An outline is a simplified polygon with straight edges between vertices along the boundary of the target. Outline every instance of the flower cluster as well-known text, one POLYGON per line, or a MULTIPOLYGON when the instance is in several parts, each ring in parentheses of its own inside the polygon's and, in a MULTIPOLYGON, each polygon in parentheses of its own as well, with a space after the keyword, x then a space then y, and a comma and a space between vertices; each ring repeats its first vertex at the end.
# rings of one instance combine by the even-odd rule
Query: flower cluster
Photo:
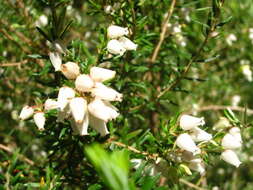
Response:
POLYGON ((117 55, 122 55, 128 50, 135 50, 137 49, 137 45, 125 36, 129 34, 129 32, 128 28, 124 28, 119 26, 113 25, 112 25, 108 27, 107 31, 107 35, 110 40, 109 41, 107 45, 107 49, 109 53, 117 55))
POLYGON ((119 114, 114 106, 110 104, 110 101, 122 101, 122 94, 111 88, 102 83, 115 77, 116 72, 111 70, 98 67, 92 67, 89 74, 80 74, 79 67, 76 63, 72 62, 68 62, 65 64, 61 65, 61 70, 64 76, 69 79, 75 79, 75 89, 65 86, 60 88, 58 94, 57 100, 51 99, 47 99, 44 104, 44 108, 40 108, 25 106, 22 110, 20 114, 20 119, 24 120, 29 118, 34 115, 34 120, 39 129, 44 130, 45 120, 44 112, 49 110, 54 109, 58 109, 58 117, 57 122, 62 122, 68 118, 71 123, 72 128, 75 134, 84 135, 88 135, 88 124, 102 135, 100 136, 104 136, 109 133, 109 132, 105 124, 109 121, 116 118, 119 114), (36 109, 45 111, 43 112, 41 111, 34 113, 36 109))

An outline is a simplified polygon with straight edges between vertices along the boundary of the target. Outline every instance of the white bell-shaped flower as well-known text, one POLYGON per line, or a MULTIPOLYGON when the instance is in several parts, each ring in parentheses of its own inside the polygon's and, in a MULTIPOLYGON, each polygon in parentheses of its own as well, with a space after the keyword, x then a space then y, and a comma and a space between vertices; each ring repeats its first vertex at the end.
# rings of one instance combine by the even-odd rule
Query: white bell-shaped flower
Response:
POLYGON ((77 64, 73 62, 67 62, 66 64, 62 64, 61 66, 61 70, 64 76, 68 79, 76 79, 76 78, 80 73, 80 69, 78 65, 79 64, 77 64))
POLYGON ((126 50, 118 40, 110 40, 107 45, 107 49, 109 53, 110 52, 112 54, 118 55, 122 55, 124 54, 126 50))
POLYGON ((230 127, 231 125, 228 119, 224 117, 220 117, 219 121, 213 126, 213 129, 216 130, 220 130, 230 127))
POLYGON ((77 123, 82 123, 82 122, 84 119, 85 114, 87 114, 87 102, 84 98, 80 97, 76 97, 76 98, 71 99, 69 103, 69 106, 74 119, 76 122, 77 123))
POLYGON ((118 40, 121 44, 126 50, 136 50, 138 45, 133 42, 129 39, 125 37, 120 37, 118 40))
POLYGON ((47 111, 48 110, 56 109, 60 106, 58 106, 58 102, 52 99, 47 99, 44 104, 44 109, 47 111))
POLYGON ((41 15, 35 23, 35 25, 39 27, 43 27, 47 25, 48 23, 48 19, 46 15, 41 15))
POLYGON ((34 114, 33 118, 35 123, 39 130, 44 130, 44 127, 46 119, 43 112, 38 112, 34 114))
POLYGON ((221 144, 224 149, 236 149, 241 147, 242 145, 242 144, 239 140, 229 133, 227 133, 223 138, 221 144))
POLYGON ((89 116, 89 120, 90 126, 98 132, 101 136, 105 136, 105 135, 109 134, 109 132, 107 128, 106 123, 105 121, 98 118, 90 114, 89 116))
POLYGON ((191 138, 196 142, 206 141, 210 141, 212 139, 212 135, 201 129, 197 127, 193 128, 191 133, 190 134, 191 138))
POLYGON ((89 75, 83 74, 82 74, 78 76, 75 81, 75 88, 79 91, 83 92, 87 92, 91 90, 94 86, 95 85, 94 82, 89 75))
POLYGON ((240 128, 236 127, 234 127, 230 129, 229 132, 229 133, 235 137, 238 141, 242 143, 242 140, 240 128))
POLYGON ((50 52, 49 55, 50 60, 52 64, 55 69, 55 71, 59 71, 61 70, 62 60, 60 53, 56 52, 50 52))
POLYGON ((95 88, 91 90, 93 96, 95 96, 97 98, 109 101, 122 101, 122 99, 123 95, 115 90, 106 86, 101 83, 96 83, 95 88))
POLYGON ((116 73, 116 72, 111 70, 98 67, 92 67, 90 70, 90 75, 93 80, 97 82, 103 82, 111 79, 115 77, 116 73))
POLYGON ((68 104, 70 99, 74 98, 75 96, 75 92, 72 88, 68 87, 61 87, 58 93, 58 97, 57 99, 60 110, 63 111, 64 109, 68 104))
POLYGON ((21 120, 25 120, 33 116, 34 112, 34 109, 31 107, 27 105, 23 107, 20 113, 19 117, 21 120))
POLYGON ((77 130, 79 135, 83 136, 88 135, 88 129, 89 121, 89 117, 87 113, 84 117, 83 121, 80 123, 75 123, 77 130))
POLYGON ((234 151, 232 150, 224 150, 226 151, 222 152, 221 157, 221 159, 228 163, 233 165, 237 167, 239 167, 241 163, 238 157, 234 151))
POLYGON ((200 173, 202 176, 205 172, 205 166, 202 160, 203 159, 197 158, 192 160, 191 160, 188 166, 189 166, 189 168, 200 173))
POLYGON ((187 151, 192 152, 194 154, 198 154, 200 150, 196 145, 194 141, 192 139, 190 135, 186 133, 182 134, 181 134, 177 137, 176 141, 176 145, 180 148, 187 151))
POLYGON ((60 110, 58 111, 57 120, 55 121, 63 123, 66 118, 68 118, 71 114, 70 107, 69 109, 69 105, 67 102, 67 104, 63 110, 60 110))
POLYGON ((128 28, 124 28, 119 26, 113 25, 112 25, 108 27, 107 30, 107 34, 108 38, 112 39, 117 38, 122 36, 130 34, 129 33, 129 32, 128 28))
POLYGON ((179 123, 180 127, 184 130, 190 130, 194 128, 194 127, 203 126, 205 123, 203 116, 202 118, 200 118, 188 115, 182 115, 180 118, 179 123))
POLYGON ((88 109, 91 114, 96 117, 106 122, 110 120, 115 119, 119 114, 113 107, 106 105, 103 101, 99 99, 95 99, 88 105, 88 109))

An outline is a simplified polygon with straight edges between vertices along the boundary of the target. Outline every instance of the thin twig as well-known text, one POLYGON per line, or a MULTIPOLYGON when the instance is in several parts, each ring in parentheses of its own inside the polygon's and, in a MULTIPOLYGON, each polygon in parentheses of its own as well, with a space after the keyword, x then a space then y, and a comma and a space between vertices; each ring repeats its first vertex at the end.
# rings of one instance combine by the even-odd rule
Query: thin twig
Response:
POLYGON ((205 189, 200 187, 192 183, 181 178, 180 177, 179 181, 184 184, 187 185, 187 186, 197 190, 207 190, 205 189))
POLYGON ((164 20, 162 24, 160 36, 160 38, 157 45, 156 46, 151 58, 151 63, 154 63, 157 57, 162 44, 165 38, 165 35, 168 28, 168 24, 173 12, 176 2, 176 0, 172 0, 172 2, 170 8, 168 10, 167 15, 164 20))
MULTIPOLYGON (((31 160, 23 155, 19 155, 20 159, 25 162, 28 163, 28 164, 33 166, 34 165, 36 164, 31 160)), ((11 154, 13 154, 13 150, 10 148, 2 144, 0 144, 0 149, 1 149, 11 154)))
POLYGON ((24 61, 10 63, 4 63, 0 64, 0 67, 6 67, 15 66, 19 66, 23 64, 25 64, 29 61, 27 60, 22 60, 24 61))

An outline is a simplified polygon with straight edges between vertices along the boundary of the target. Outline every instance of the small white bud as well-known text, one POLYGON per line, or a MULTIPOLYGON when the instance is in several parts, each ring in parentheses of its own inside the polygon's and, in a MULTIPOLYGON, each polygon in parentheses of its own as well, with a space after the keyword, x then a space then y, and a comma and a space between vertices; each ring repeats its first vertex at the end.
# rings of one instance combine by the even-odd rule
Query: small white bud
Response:
POLYGON ((196 142, 206 141, 210 141, 212 139, 212 135, 197 127, 196 127, 192 129, 192 133, 190 135, 192 139, 196 142))
POLYGON ((95 88, 91 90, 93 96, 95 96, 97 98, 109 101, 122 101, 122 97, 124 96, 115 90, 106 86, 101 83, 96 83, 95 88))
POLYGON ((80 97, 76 97, 76 98, 71 99, 69 103, 70 109, 74 119, 76 122, 77 123, 82 123, 82 122, 84 118, 85 114, 87 114, 87 102, 84 98, 80 97))
POLYGON ((126 50, 118 40, 110 40, 107 45, 107 48, 108 52, 112 53, 110 54, 114 54, 118 55, 116 54, 122 55, 124 54, 126 50))
POLYGON ((187 151, 192 152, 194 154, 200 153, 199 152, 200 150, 199 149, 196 145, 194 141, 192 139, 190 135, 186 133, 182 134, 181 134, 177 137, 176 141, 176 145, 180 148, 187 151))
POLYGON ((90 75, 93 80, 97 82, 101 82, 109 80, 115 77, 116 73, 116 72, 111 70, 98 67, 92 67, 90 70, 90 75))
POLYGON ((107 34, 108 38, 114 39, 115 38, 121 37, 125 35, 128 35, 129 33, 128 28, 124 28, 119 26, 113 25, 112 25, 108 27, 107 30, 107 34))
POLYGON ((39 27, 43 27, 47 25, 48 23, 48 19, 46 15, 41 15, 35 23, 35 25, 39 27))
POLYGON ((68 79, 76 79, 76 78, 80 73, 80 69, 78 65, 79 64, 77 64, 73 62, 67 62, 66 64, 62 64, 61 66, 61 70, 64 76, 68 79))
POLYGON ((106 103, 99 99, 95 99, 88 105, 88 109, 91 114, 96 117, 106 122, 110 120, 115 119, 119 114, 113 107, 106 104, 106 103))
POLYGON ((180 118, 179 124, 182 129, 185 130, 190 130, 194 128, 194 127, 203 126, 205 123, 203 116, 202 118, 200 118, 188 115, 182 115, 180 118))
POLYGON ((129 39, 125 37, 120 37, 122 38, 118 38, 120 39, 118 40, 126 50, 136 50, 138 45, 133 42, 129 39))
POLYGON ((65 54, 66 50, 66 48, 60 41, 56 41, 52 43, 52 48, 57 52, 61 54, 65 54))
POLYGON ((225 135, 222 140, 221 144, 224 149, 236 149, 241 147, 242 145, 242 144, 239 140, 229 133, 225 135))
POLYGON ((75 88, 79 91, 83 92, 87 92, 91 90, 94 86, 94 82, 89 75, 82 74, 78 76, 75 81, 75 88))
POLYGON ((33 113, 34 113, 34 109, 31 107, 27 105, 23 107, 20 113, 19 117, 21 120, 25 120, 31 117, 32 117, 33 113))
POLYGON ((202 176, 205 172, 205 167, 203 161, 200 159, 199 158, 191 160, 189 164, 189 168, 200 173, 202 176))
POLYGON ((235 137, 239 142, 242 142, 242 140, 240 128, 236 127, 234 127, 230 129, 229 132, 229 133, 235 137))
POLYGON ((57 99, 60 110, 63 111, 64 109, 68 104, 70 99, 74 98, 75 96, 75 92, 72 88, 66 87, 61 87, 58 94, 58 98, 57 99))
POLYGON ((231 126, 231 125, 228 119, 224 117, 220 117, 219 121, 213 126, 214 131, 215 130, 219 130, 227 128, 231 126))
POLYGON ((47 99, 44 104, 44 109, 46 110, 57 109, 58 107, 58 102, 52 99, 47 99))
POLYGON ((234 151, 230 150, 224 150, 226 151, 222 152, 221 157, 221 159, 228 163, 237 167, 239 167, 241 163, 238 157, 234 151))
POLYGON ((97 118, 90 114, 89 119, 90 126, 98 132, 101 136, 105 136, 105 135, 109 134, 109 132, 106 125, 106 122, 98 118, 97 118))
POLYGON ((60 53, 56 52, 50 52, 49 55, 50 60, 52 64, 55 69, 55 71, 59 71, 61 70, 62 60, 60 53))
POLYGON ((34 114, 33 118, 35 123, 39 130, 44 130, 44 127, 46 119, 43 112, 38 112, 34 114))

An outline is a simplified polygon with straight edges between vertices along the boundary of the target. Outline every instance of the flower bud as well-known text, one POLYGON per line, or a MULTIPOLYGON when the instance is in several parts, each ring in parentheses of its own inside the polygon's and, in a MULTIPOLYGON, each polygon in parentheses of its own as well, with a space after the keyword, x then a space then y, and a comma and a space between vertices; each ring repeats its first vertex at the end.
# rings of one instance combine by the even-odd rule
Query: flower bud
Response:
POLYGON ((234 136, 229 133, 225 135, 222 140, 221 144, 224 149, 236 149, 241 147, 242 146, 241 142, 237 140, 234 136))
POLYGON ((68 104, 70 99, 74 98, 75 96, 75 92, 72 88, 66 87, 61 87, 58 94, 58 98, 57 99, 60 110, 63 111, 64 109, 68 104))
POLYGON ((181 134, 177 137, 176 144, 177 146, 182 149, 193 153, 194 154, 200 153, 199 152, 200 150, 199 149, 196 145, 194 141, 192 140, 191 136, 186 133, 182 134, 181 134))
POLYGON ((77 123, 82 123, 82 122, 84 118, 85 114, 87 114, 87 102, 84 98, 80 97, 76 97, 76 98, 71 99, 69 103, 70 109, 74 119, 76 122, 77 123))
POLYGON ((106 122, 98 118, 97 118, 90 114, 89 118, 90 126, 98 132, 101 136, 105 136, 105 135, 109 134, 109 132, 106 125, 106 122))
POLYGON ((109 101, 122 101, 122 99, 123 95, 119 93, 115 90, 106 86, 101 83, 96 83, 96 85, 94 89, 92 89, 92 95, 96 97, 97 98, 109 101))
POLYGON ((46 15, 41 15, 35 23, 35 25, 39 27, 43 27, 47 25, 48 23, 48 19, 46 15))
POLYGON ((128 29, 127 28, 119 27, 121 26, 112 25, 110 26, 109 26, 107 30, 107 34, 108 38, 114 39, 115 38, 122 37, 120 36, 128 35, 129 33, 128 29))
POLYGON ((47 110, 56 109, 58 108, 58 102, 52 99, 47 99, 44 104, 44 108, 47 112, 47 110))
POLYGON ((110 40, 107 45, 107 49, 109 53, 110 52, 112 54, 118 55, 116 54, 122 55, 124 54, 126 50, 118 40, 110 40))
POLYGON ((228 119, 224 117, 220 117, 219 121, 213 126, 213 129, 216 130, 224 129, 230 127, 231 125, 228 119))
POLYGON ((121 44, 126 50, 136 50, 138 45, 133 42, 129 39, 125 37, 120 37, 122 38, 118 38, 120 39, 118 40, 121 44))
POLYGON ((205 168, 204 164, 202 160, 198 158, 198 159, 191 160, 189 164, 189 168, 200 173, 201 175, 205 173, 205 168))
POLYGON ((114 119, 119 115, 117 111, 111 106, 107 105, 103 101, 99 99, 95 99, 88 105, 88 109, 91 114, 96 117, 106 122, 110 120, 114 119))
POLYGON ((192 129, 192 133, 190 135, 192 139, 196 142, 206 141, 210 141, 212 139, 212 135, 197 127, 196 127, 192 129))
POLYGON ((230 150, 224 150, 226 151, 222 152, 221 157, 221 159, 228 163, 237 167, 239 167, 239 166, 241 163, 238 157, 234 151, 230 150))
POLYGON ((33 118, 35 123, 39 130, 44 130, 44 127, 46 119, 43 112, 38 112, 34 114, 33 118))
POLYGON ((61 70, 64 76, 68 79, 74 79, 80 74, 80 70, 78 64, 77 64, 73 62, 67 62, 67 63, 62 65, 61 68, 61 70))
POLYGON ((91 90, 92 89, 94 85, 94 81, 91 79, 89 75, 82 74, 78 76, 75 81, 75 88, 79 91, 83 92, 87 92, 91 90))
POLYGON ((49 55, 50 60, 52 64, 55 69, 55 71, 59 71, 61 70, 62 60, 60 53, 56 52, 50 52, 49 55))
POLYGON ((34 113, 34 109, 31 107, 27 105, 23 107, 20 113, 19 117, 21 120, 25 120, 31 117, 32 117, 33 113, 34 113))
POLYGON ((235 137, 238 141, 242 143, 242 139, 241 135, 240 128, 236 127, 234 127, 230 129, 229 132, 229 133, 235 137))
POLYGON ((103 82, 111 79, 115 77, 116 73, 116 72, 111 70, 98 67, 92 67, 90 70, 90 75, 93 80, 97 82, 103 82))
POLYGON ((203 116, 202 118, 195 117, 188 115, 182 115, 180 118, 179 124, 182 129, 185 130, 190 130, 194 128, 194 127, 203 126, 205 123, 203 116))

